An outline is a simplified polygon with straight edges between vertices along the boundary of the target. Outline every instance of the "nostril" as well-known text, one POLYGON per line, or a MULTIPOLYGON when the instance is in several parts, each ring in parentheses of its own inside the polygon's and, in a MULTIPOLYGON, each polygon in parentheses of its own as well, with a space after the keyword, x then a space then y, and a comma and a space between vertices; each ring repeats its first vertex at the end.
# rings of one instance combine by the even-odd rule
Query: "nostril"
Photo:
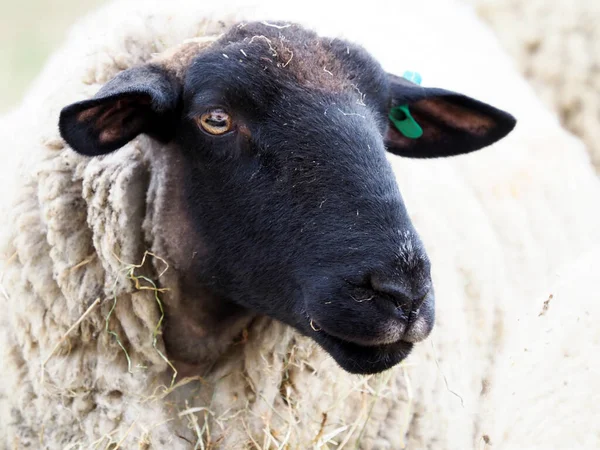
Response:
POLYGON ((375 277, 372 280, 372 286, 374 291, 384 297, 390 298, 398 307, 410 307, 412 303, 409 293, 404 287, 397 283, 390 281, 383 281, 375 277))
POLYGON ((394 302, 397 307, 401 307, 407 313, 412 310, 416 310, 421 306, 427 295, 430 289, 430 283, 426 283, 417 288, 409 287, 398 281, 376 276, 371 276, 371 284, 375 292, 394 302))

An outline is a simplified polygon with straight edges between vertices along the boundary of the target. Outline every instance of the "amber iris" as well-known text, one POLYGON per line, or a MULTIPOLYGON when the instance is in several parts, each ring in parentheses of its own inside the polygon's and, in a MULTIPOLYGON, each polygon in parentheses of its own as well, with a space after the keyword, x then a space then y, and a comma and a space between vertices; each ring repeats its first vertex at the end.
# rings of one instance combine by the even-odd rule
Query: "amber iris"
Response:
POLYGON ((201 115, 198 121, 203 130, 212 135, 221 135, 231 130, 232 126, 232 120, 228 113, 222 109, 213 109, 201 115))

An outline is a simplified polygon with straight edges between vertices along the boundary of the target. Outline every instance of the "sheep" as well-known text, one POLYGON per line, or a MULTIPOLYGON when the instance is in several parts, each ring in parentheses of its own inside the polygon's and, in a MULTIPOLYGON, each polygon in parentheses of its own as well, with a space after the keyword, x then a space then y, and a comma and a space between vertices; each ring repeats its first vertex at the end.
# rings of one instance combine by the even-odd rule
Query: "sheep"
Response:
POLYGON ((558 113, 562 123, 572 132, 581 138, 589 148, 596 170, 600 170, 600 131, 597 118, 600 111, 600 101, 597 95, 589 95, 600 90, 600 77, 598 73, 598 56, 600 52, 600 38, 597 24, 600 20, 600 8, 597 2, 582 0, 564 3, 555 8, 548 8, 548 3, 541 1, 520 2, 501 0, 469 0, 479 14, 497 33, 503 45, 516 61, 519 68, 533 86, 542 99, 558 113))
MULTIPOLYGON (((7 149, 22 156, 24 177, 16 177, 14 218, 2 224, 6 259, 3 269, 2 365, 5 379, 0 391, 0 428, 4 446, 59 448, 113 447, 124 448, 191 448, 206 445, 223 448, 332 447, 387 448, 480 448, 486 441, 498 446, 534 441, 539 435, 512 428, 501 406, 512 406, 515 420, 532 418, 526 404, 504 401, 501 381, 506 367, 496 363, 496 354, 509 355, 520 350, 522 332, 513 335, 510 327, 525 305, 546 291, 560 265, 569 264, 596 240, 600 220, 594 206, 600 187, 580 143, 565 133, 516 74, 494 40, 469 11, 455 4, 431 0, 402 9, 405 28, 394 27, 394 43, 382 45, 396 19, 389 9, 336 11, 344 20, 312 17, 310 5, 286 9, 275 3, 252 10, 225 5, 237 14, 210 13, 221 6, 186 3, 144 3, 144 12, 135 12, 136 2, 118 2, 80 23, 65 48, 55 56, 2 134, 7 149), (412 219, 432 263, 432 276, 436 291, 436 324, 429 339, 416 345, 409 358, 382 374, 363 377, 348 374, 314 342, 276 321, 260 317, 244 325, 241 332, 212 343, 215 352, 226 351, 205 374, 180 366, 177 378, 161 333, 164 305, 174 309, 180 300, 178 269, 170 260, 166 231, 160 228, 170 204, 160 201, 167 175, 156 170, 165 159, 164 144, 143 135, 103 158, 88 159, 65 147, 56 127, 63 106, 91 97, 120 71, 142 64, 185 39, 192 38, 186 45, 206 46, 238 20, 258 19, 276 28, 288 26, 271 18, 307 23, 323 35, 344 34, 363 45, 392 73, 401 73, 408 65, 426 74, 425 86, 438 85, 478 98, 514 113, 521 123, 503 142, 464 158, 418 161, 388 156, 412 219), (422 37, 420 47, 396 45, 418 34, 422 37), (448 67, 469 68, 462 71, 447 71, 448 67)), ((584 339, 573 320, 569 340, 584 339)), ((564 448, 574 436, 563 430, 564 448)), ((582 417, 581 426, 593 424, 591 415, 582 417)), ((324 64, 324 75, 336 72, 324 64)), ((550 368, 563 361, 549 360, 550 368)))
POLYGON ((59 122, 60 135, 73 150, 90 157, 113 153, 142 133, 167 146, 153 169, 167 179, 154 202, 163 205, 154 231, 164 243, 166 256, 180 277, 177 308, 169 305, 164 330, 165 347, 172 361, 205 368, 221 355, 215 347, 228 342, 256 314, 266 315, 289 325, 318 342, 347 372, 369 374, 386 370, 406 358, 414 344, 426 338, 434 325, 434 296, 427 254, 408 216, 384 151, 412 158, 446 157, 471 152, 496 142, 512 130, 516 121, 508 113, 454 92, 423 87, 386 72, 365 52, 348 41, 323 38, 291 23, 275 26, 258 22, 236 24, 209 46, 187 45, 162 58, 129 69, 112 78, 93 98, 74 103, 61 110, 59 122))

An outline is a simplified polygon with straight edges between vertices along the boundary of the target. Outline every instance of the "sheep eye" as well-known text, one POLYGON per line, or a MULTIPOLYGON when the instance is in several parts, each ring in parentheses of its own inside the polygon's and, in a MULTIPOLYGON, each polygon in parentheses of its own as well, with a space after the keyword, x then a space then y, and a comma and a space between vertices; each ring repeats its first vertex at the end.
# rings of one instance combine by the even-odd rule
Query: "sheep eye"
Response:
POLYGON ((221 135, 231 130, 232 126, 232 120, 228 113, 222 109, 213 109, 201 115, 198 121, 203 130, 212 135, 221 135))

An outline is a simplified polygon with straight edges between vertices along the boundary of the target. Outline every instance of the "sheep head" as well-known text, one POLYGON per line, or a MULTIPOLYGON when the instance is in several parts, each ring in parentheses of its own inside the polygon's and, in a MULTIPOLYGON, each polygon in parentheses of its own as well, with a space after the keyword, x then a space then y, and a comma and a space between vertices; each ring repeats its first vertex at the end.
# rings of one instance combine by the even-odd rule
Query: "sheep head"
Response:
POLYGON ((189 43, 142 66, 125 70, 105 85, 94 98, 64 107, 59 123, 62 136, 74 151, 94 157, 114 151, 142 133, 162 142, 167 162, 157 169, 169 174, 165 194, 170 214, 164 216, 163 234, 171 249, 168 256, 181 275, 182 293, 189 299, 168 311, 165 341, 170 357, 191 365, 202 358, 202 340, 246 316, 265 315, 280 320, 315 340, 346 370, 355 373, 376 373, 397 364, 409 354, 413 344, 426 338, 434 325, 434 293, 426 251, 410 220, 385 151, 416 158, 452 156, 484 148, 508 134, 516 124, 513 116, 464 95, 440 89, 424 88, 385 72, 365 50, 344 40, 323 38, 294 24, 247 23, 232 27, 227 34, 209 43, 189 43), (405 135, 390 119, 391 109, 404 104, 423 131, 419 137, 405 135))

